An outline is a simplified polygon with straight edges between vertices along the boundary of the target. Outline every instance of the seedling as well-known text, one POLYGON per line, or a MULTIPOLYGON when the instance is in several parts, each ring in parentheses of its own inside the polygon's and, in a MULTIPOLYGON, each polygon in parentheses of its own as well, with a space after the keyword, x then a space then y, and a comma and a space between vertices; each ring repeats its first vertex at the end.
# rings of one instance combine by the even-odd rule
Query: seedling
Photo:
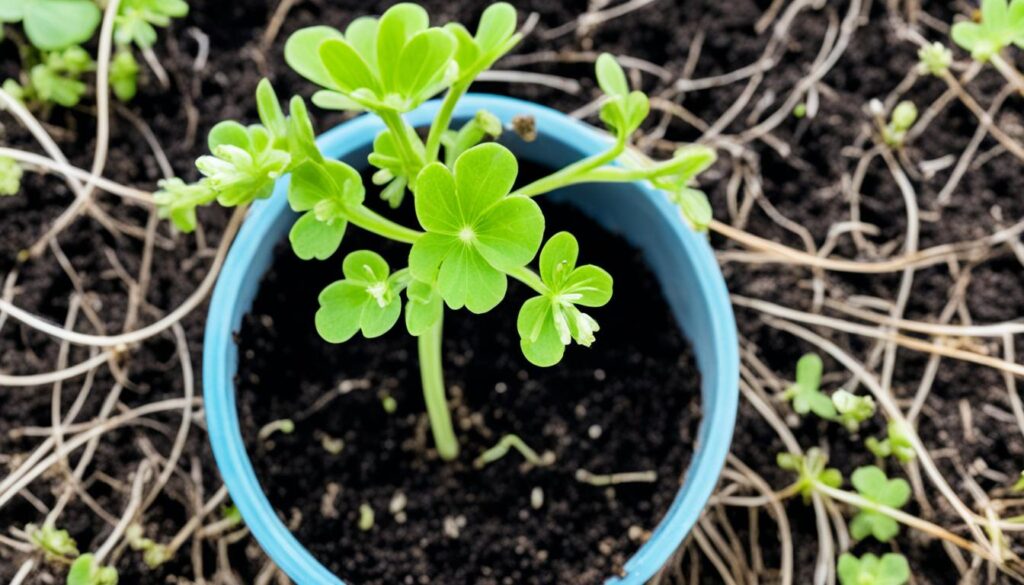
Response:
MULTIPOLYGON (((910 499, 910 485, 903 478, 888 479, 884 471, 875 466, 857 468, 851 476, 851 481, 854 487, 863 498, 873 503, 895 509, 902 507, 910 499)), ((886 542, 898 534, 900 526, 896 520, 887 515, 872 509, 862 508, 849 524, 851 536, 859 540, 872 536, 879 541, 886 542)))
POLYGON ((23 170, 19 163, 10 157, 0 157, 0 196, 13 196, 19 192, 23 170))
POLYGON ((137 92, 137 78, 139 70, 139 66, 134 56, 130 50, 122 48, 116 54, 111 63, 109 74, 109 81, 112 89, 117 98, 126 102, 131 100, 137 92))
POLYGON ((798 119, 802 119, 806 117, 808 112, 807 109, 807 105, 802 102, 794 106, 793 113, 794 117, 798 119))
POLYGON ((904 585, 910 580, 909 564, 903 555, 894 553, 887 553, 880 558, 873 554, 868 553, 859 558, 849 553, 845 553, 839 557, 837 572, 841 585, 904 585))
POLYGON ((796 369, 796 381, 783 393, 782 398, 792 402, 793 409, 797 414, 805 415, 811 412, 824 419, 829 420, 835 419, 838 413, 836 407, 829 396, 821 392, 820 385, 823 369, 823 362, 817 354, 809 353, 801 357, 798 361, 796 369))
POLYGON ((1000 51, 1012 44, 1024 48, 1024 0, 981 0, 980 22, 967 21, 955 23, 951 30, 951 37, 956 44, 970 52, 973 58, 980 62, 986 62, 998 56, 1000 51))
POLYGON ((41 61, 31 67, 25 84, 23 85, 12 79, 5 80, 4 89, 22 102, 54 103, 67 107, 72 107, 77 105, 87 90, 87 86, 81 79, 84 74, 95 69, 95 64, 89 54, 79 46, 72 46, 65 49, 42 54, 41 61))
POLYGON ((918 64, 918 72, 923 75, 943 76, 949 69, 953 61, 953 55, 951 50, 943 44, 937 41, 924 46, 918 52, 919 63, 918 64))
POLYGON ((93 554, 89 553, 80 556, 74 561, 69 570, 67 578, 67 585, 117 585, 118 581, 118 574, 116 569, 110 566, 103 566, 97 563, 93 554))
POLYGON ((909 462, 917 456, 912 442, 907 431, 899 421, 891 421, 887 426, 887 439, 879 440, 874 437, 870 437, 865 441, 865 445, 876 457, 883 458, 891 456, 902 462, 909 462))
POLYGON ((188 4, 183 0, 122 0, 115 22, 114 40, 120 45, 127 45, 133 43, 141 49, 148 49, 156 42, 157 34, 155 27, 167 27, 170 23, 172 18, 180 18, 187 15, 189 8, 188 4))
POLYGON ((508 453, 510 449, 515 449, 531 464, 538 467, 549 465, 554 462, 553 454, 547 452, 542 456, 537 454, 537 452, 526 444, 521 438, 516 435, 505 435, 499 442, 479 456, 474 462, 474 467, 481 469, 487 465, 496 461, 502 458, 508 453))
POLYGON ((294 432, 295 428, 295 424, 293 420, 289 419, 279 419, 268 423, 259 429, 257 436, 260 440, 268 440, 274 433, 289 434, 294 432))
POLYGON ((902 148, 906 137, 907 133, 916 121, 918 116, 918 111, 915 105, 909 101, 901 101, 893 110, 888 123, 882 127, 881 132, 883 141, 892 148, 902 148))
POLYGON ((857 396, 845 390, 839 390, 832 395, 832 402, 838 414, 837 420, 852 433, 857 432, 861 424, 873 416, 877 407, 871 396, 857 396))
POLYGON ((803 455, 792 453, 778 453, 777 458, 777 464, 781 469, 797 473, 797 481, 786 492, 793 494, 799 493, 803 498, 805 503, 809 502, 816 488, 820 484, 833 488, 837 488, 842 485, 843 480, 841 472, 837 469, 827 467, 828 458, 819 448, 811 448, 803 455))
POLYGON ((167 546, 156 542, 149 538, 145 537, 141 526, 137 524, 132 524, 127 530, 125 534, 125 539, 131 549, 143 553, 143 559, 148 568, 155 569, 170 559, 170 552, 167 546))
POLYGON ((444 312, 464 309, 477 314, 493 310, 505 298, 511 278, 537 293, 520 308, 517 325, 524 357, 540 367, 558 364, 569 344, 592 345, 600 328, 595 317, 580 309, 604 306, 612 297, 613 277, 595 265, 578 265, 580 250, 575 237, 564 231, 545 240, 545 219, 536 198, 575 183, 648 181, 665 192, 694 226, 706 226, 711 216, 707 198, 692 186, 694 178, 715 161, 715 152, 703 146, 681 147, 670 160, 657 163, 626 155, 632 137, 649 113, 648 97, 630 88, 623 70, 610 54, 598 57, 595 74, 605 95, 600 116, 614 139, 608 149, 514 190, 520 163, 509 149, 494 140, 502 136, 503 124, 494 114, 482 110, 456 130, 452 128, 453 112, 475 78, 518 43, 516 10, 509 4, 497 3, 486 9, 474 34, 458 23, 432 27, 425 9, 405 2, 388 9, 381 17, 358 17, 342 32, 322 25, 299 30, 285 43, 285 61, 301 75, 322 88, 311 97, 316 106, 371 113, 384 123, 367 158, 383 199, 395 209, 411 194, 418 226, 408 228, 366 207, 366 188, 358 171, 343 162, 325 159, 316 147, 312 126, 302 98, 291 98, 287 116, 268 81, 260 82, 256 98, 260 124, 246 126, 234 121, 221 122, 209 134, 210 155, 196 161, 204 178, 192 185, 176 179, 164 182, 156 198, 161 214, 186 233, 196 228, 196 208, 216 202, 225 207, 238 207, 269 196, 278 177, 291 173, 288 202, 299 216, 288 235, 294 252, 303 260, 334 258, 352 225, 409 246, 408 255, 393 266, 374 250, 346 250, 339 280, 321 291, 314 325, 323 339, 342 344, 358 334, 374 339, 394 328, 405 311, 404 328, 418 340, 422 384, 437 451, 443 459, 454 459, 460 451, 447 407, 441 357, 444 312), (424 139, 401 116, 442 92, 446 94, 424 139), (539 273, 529 266, 539 256, 539 273))
POLYGON ((56 528, 49 524, 45 524, 41 527, 29 523, 24 529, 32 543, 43 552, 45 557, 49 560, 65 559, 78 557, 79 553, 76 542, 66 530, 56 528))

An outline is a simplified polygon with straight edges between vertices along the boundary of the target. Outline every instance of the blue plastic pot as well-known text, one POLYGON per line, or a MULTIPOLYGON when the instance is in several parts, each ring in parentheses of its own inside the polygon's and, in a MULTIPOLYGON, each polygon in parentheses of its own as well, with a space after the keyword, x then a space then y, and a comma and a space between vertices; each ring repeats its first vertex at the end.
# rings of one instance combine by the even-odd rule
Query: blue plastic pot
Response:
MULTIPOLYGON (((625 576, 607 579, 606 585, 642 585, 662 567, 690 531, 712 493, 729 450, 737 409, 738 383, 738 348, 734 319, 723 278, 707 241, 684 225, 677 210, 662 194, 642 184, 586 185, 558 193, 555 197, 572 203, 610 231, 620 233, 642 251, 658 278, 680 328, 692 342, 702 377, 702 407, 704 412, 694 456, 675 501, 648 541, 625 565, 625 576)), ((245 449, 236 409, 234 379, 238 363, 238 352, 232 334, 239 329, 273 257, 275 245, 285 238, 296 216, 288 207, 286 196, 288 177, 281 178, 271 199, 255 203, 227 257, 212 298, 205 335, 203 378, 207 424, 215 458, 232 498, 253 535, 276 564, 299 585, 346 585, 312 556, 279 519, 263 491, 245 449)), ((539 134, 537 140, 528 144, 512 136, 503 142, 521 158, 552 167, 560 167, 605 149, 607 137, 557 111, 523 101, 498 96, 470 95, 460 101, 455 120, 465 120, 484 108, 507 123, 518 113, 534 116, 539 134)), ((325 156, 341 159, 357 168, 366 168, 366 156, 383 125, 374 116, 362 116, 323 134, 317 142, 325 156)), ((440 103, 432 101, 406 116, 415 127, 427 126, 433 119, 440 103)))

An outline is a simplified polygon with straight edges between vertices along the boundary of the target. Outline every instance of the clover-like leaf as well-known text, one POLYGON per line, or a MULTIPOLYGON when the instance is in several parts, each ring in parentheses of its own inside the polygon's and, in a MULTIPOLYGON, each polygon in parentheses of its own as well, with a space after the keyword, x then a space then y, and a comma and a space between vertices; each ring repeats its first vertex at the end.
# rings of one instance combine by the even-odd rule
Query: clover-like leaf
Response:
POLYGON ((604 52, 596 61, 596 74, 599 85, 607 97, 600 111, 600 118, 619 138, 623 140, 636 131, 648 115, 650 107, 649 100, 645 94, 639 91, 629 91, 629 86, 624 72, 614 57, 604 52))
POLYGON ((1024 48, 1024 0, 982 0, 980 12, 981 18, 980 22, 967 21, 955 23, 951 30, 951 37, 956 44, 970 52, 973 58, 980 62, 986 62, 1004 48, 1012 44, 1024 48))
POLYGON ((797 473, 797 480, 792 488, 802 495, 805 503, 809 502, 818 484, 833 488, 837 488, 842 485, 843 477, 838 469, 827 467, 828 457, 818 448, 811 448, 803 455, 792 453, 778 453, 777 458, 777 464, 781 469, 797 473))
MULTIPOLYGON (((873 503, 892 508, 900 508, 910 499, 910 485, 903 478, 888 479, 884 471, 875 466, 857 468, 851 476, 851 482, 861 496, 873 503)), ((875 510, 865 508, 860 510, 850 523, 851 536, 859 540, 872 536, 883 543, 898 535, 899 523, 889 516, 875 510)))
POLYGON ((366 338, 378 337, 391 329, 399 319, 401 312, 400 290, 407 283, 408 271, 400 271, 392 275, 386 261, 377 253, 365 249, 348 254, 343 263, 343 272, 345 279, 330 284, 318 295, 320 307, 315 316, 316 330, 329 343, 342 343, 350 339, 360 330, 366 338))
POLYGON ((490 5, 482 14, 475 35, 471 35, 463 25, 456 23, 449 23, 444 27, 456 38, 457 46, 455 61, 459 66, 458 83, 467 83, 488 68, 521 41, 521 35, 516 33, 517 15, 514 7, 504 1, 490 5))
POLYGON ((155 27, 168 27, 172 18, 180 18, 187 15, 189 7, 185 0, 124 0, 120 3, 118 14, 115 20, 114 40, 120 45, 125 45, 133 43, 143 50, 152 47, 156 40, 157 34, 155 27))
POLYGON ((118 581, 118 574, 115 568, 108 566, 102 566, 97 563, 93 554, 89 553, 80 556, 72 563, 67 576, 67 585, 117 585, 118 581))
POLYGON ((457 43, 452 34, 442 28, 430 27, 428 15, 422 7, 409 3, 400 3, 389 8, 380 18, 362 17, 353 21, 343 33, 323 26, 301 29, 291 36, 285 46, 285 58, 289 65, 301 75, 327 89, 314 96, 314 103, 323 107, 350 110, 367 109, 376 111, 387 110, 402 112, 410 111, 451 84, 457 74, 458 67, 454 60, 457 43))
POLYGON ((302 214, 290 231, 289 238, 296 256, 304 260, 315 259, 324 260, 334 254, 340 245, 346 230, 350 210, 364 202, 365 191, 360 175, 355 169, 340 161, 328 160, 321 163, 307 161, 293 171, 288 196, 290 206, 293 210, 302 214))
POLYGON ((904 585, 910 580, 910 566, 903 555, 895 553, 887 553, 880 558, 873 554, 868 553, 859 558, 849 553, 845 553, 840 556, 837 567, 837 572, 841 585, 904 585))
POLYGON ((439 292, 431 285, 414 279, 409 285, 406 292, 408 299, 406 306, 406 325, 410 335, 419 336, 425 334, 431 327, 441 319, 443 312, 443 301, 439 292))
POLYGON ((812 412, 823 419, 832 420, 838 415, 831 399, 820 390, 820 385, 823 367, 822 360, 818 355, 811 353, 801 357, 797 363, 796 382, 783 393, 782 398, 791 402, 795 412, 802 415, 812 412))
POLYGON ((612 297, 613 279, 605 270, 593 265, 576 266, 579 250, 576 238, 567 232, 560 232, 548 240, 540 254, 540 277, 546 289, 544 294, 527 300, 520 311, 517 322, 523 353, 531 363, 544 367, 554 365, 561 360, 566 346, 573 341, 584 346, 591 346, 599 326, 593 318, 579 310, 578 306, 597 307, 605 305, 612 297))
POLYGON ((484 313, 497 305, 507 292, 507 272, 523 267, 536 255, 543 234, 544 218, 537 204, 526 196, 508 196, 518 172, 518 164, 513 154, 501 145, 490 143, 470 148, 456 160, 453 174, 441 163, 431 163, 418 175, 415 207, 418 220, 427 232, 414 243, 409 257, 410 269, 416 280, 435 284, 446 303, 452 310, 464 307, 475 313, 484 313))
POLYGON ((100 21, 101 14, 98 5, 91 0, 0 0, 0 22, 22 22, 26 36, 33 46, 44 51, 52 51, 83 43, 92 37, 100 21))
POLYGON ((207 184, 219 193, 217 199, 222 206, 231 207, 246 204, 254 200, 269 197, 274 185, 274 181, 285 172, 291 161, 290 153, 274 146, 274 138, 265 127, 258 125, 245 126, 233 121, 219 122, 211 131, 208 140, 212 155, 201 156, 196 162, 196 167, 206 178, 207 184))

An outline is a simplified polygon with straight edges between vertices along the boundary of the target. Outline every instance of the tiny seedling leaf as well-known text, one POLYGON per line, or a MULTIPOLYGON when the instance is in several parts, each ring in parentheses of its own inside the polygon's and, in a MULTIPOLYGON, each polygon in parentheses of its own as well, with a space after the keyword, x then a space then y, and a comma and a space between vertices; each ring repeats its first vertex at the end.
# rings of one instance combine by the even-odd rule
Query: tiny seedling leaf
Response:
MULTIPOLYGON (((884 471, 875 466, 857 468, 851 476, 851 481, 854 487, 861 496, 873 503, 891 508, 900 508, 910 499, 910 485, 903 478, 888 479, 884 471)), ((850 523, 851 536, 859 540, 872 536, 883 543, 898 535, 899 529, 898 521, 881 512, 866 508, 860 510, 850 523)))
POLYGON ((80 556, 72 563, 67 576, 67 585, 117 585, 118 581, 118 573, 113 567, 107 566, 101 566, 97 563, 93 554, 89 553, 80 556))
POLYGON ((904 585, 910 580, 910 570, 908 562, 903 555, 895 553, 887 553, 880 558, 873 554, 868 553, 859 558, 849 553, 845 553, 840 556, 837 567, 837 572, 841 585, 904 585))
POLYGON ((823 367, 822 359, 816 354, 811 353, 803 355, 798 361, 796 372, 796 382, 783 393, 783 399, 791 401, 794 411, 802 416, 812 412, 821 418, 828 420, 834 419, 837 415, 836 409, 831 399, 820 391, 820 385, 823 367))

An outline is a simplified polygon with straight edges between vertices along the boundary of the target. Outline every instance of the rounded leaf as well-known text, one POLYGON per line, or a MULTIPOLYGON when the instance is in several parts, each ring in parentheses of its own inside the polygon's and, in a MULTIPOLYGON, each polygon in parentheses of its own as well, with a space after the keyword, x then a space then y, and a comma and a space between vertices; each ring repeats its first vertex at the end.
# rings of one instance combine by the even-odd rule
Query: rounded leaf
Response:
POLYGON ((395 90, 403 49, 412 37, 429 26, 429 17, 425 9, 418 5, 411 3, 400 3, 391 7, 381 16, 377 31, 377 70, 380 72, 384 87, 391 91, 395 90))
POLYGON ((416 197, 414 203, 418 221, 427 231, 448 234, 457 234, 468 222, 459 206, 455 180, 451 173, 443 164, 435 162, 425 167, 416 178, 416 197))
POLYGON ((324 40, 342 38, 342 34, 336 29, 326 26, 313 26, 298 30, 290 36, 285 45, 284 53, 286 63, 294 70, 305 78, 319 85, 332 88, 336 87, 324 66, 319 51, 319 46, 324 40))
POLYGON ((459 203, 465 221, 470 222, 511 191, 518 173, 518 164, 514 155, 505 147, 496 143, 486 143, 469 149, 460 155, 453 166, 459 203))
POLYGON ((464 306, 473 313, 480 314, 491 310, 501 302, 507 292, 507 276, 493 267, 473 248, 466 245, 457 244, 443 260, 437 276, 438 289, 449 307, 457 310, 464 306))
POLYGON ((489 6, 481 16, 474 39, 480 50, 484 54, 489 54, 502 49, 508 40, 515 33, 517 22, 517 11, 511 4, 504 2, 499 2, 489 6))
POLYGON ((449 63, 455 54, 456 41, 446 30, 438 28, 434 28, 417 33, 403 48, 398 65, 398 75, 394 89, 404 97, 417 102, 427 97, 426 92, 433 90, 446 71, 449 63))
POLYGON ((598 83, 602 90, 609 96, 619 96, 626 97, 629 93, 629 86, 625 74, 623 70, 615 58, 610 53, 602 53, 598 58, 596 62, 596 75, 598 83))
POLYGON ((561 290, 563 294, 579 295, 572 303, 576 305, 590 307, 599 307, 608 303, 613 293, 613 278, 608 272, 594 265, 584 265, 573 271, 563 285, 561 290))
POLYGON ((90 0, 33 0, 25 3, 23 24, 26 35, 35 47, 45 51, 56 50, 83 43, 91 38, 100 22, 101 14, 97 5, 90 0))
POLYGON ((578 258, 579 248, 577 240, 571 233, 563 231, 556 234, 547 240, 541 252, 539 262, 541 279, 550 287, 558 287, 576 267, 576 262, 578 258))
POLYGON ((332 82, 329 86, 336 87, 347 93, 352 93, 360 89, 368 89, 376 95, 380 96, 380 85, 378 79, 359 53, 345 40, 341 38, 330 38, 320 43, 318 51, 324 68, 332 82))
POLYGON ((548 367, 558 363, 564 355, 565 347, 561 340, 553 320, 551 301, 545 297, 535 297, 526 301, 521 308, 517 320, 517 327, 521 340, 521 348, 525 357, 533 364, 542 367, 548 367))
POLYGON ((330 343, 342 343, 349 340, 359 331, 364 303, 370 300, 363 286, 346 281, 336 281, 324 289, 318 297, 320 307, 315 316, 315 328, 322 338, 330 343))
POLYGON ((354 282, 362 282, 366 283, 385 282, 390 274, 390 269, 386 261, 378 253, 367 250, 358 250, 348 254, 343 262, 343 272, 346 278, 354 282))
POLYGON ((530 262, 536 255, 543 237, 544 227, 544 217, 537 203, 530 198, 519 196, 510 196, 496 203, 474 224, 475 238, 473 245, 492 266, 506 272, 523 266, 530 262))
POLYGON ((308 211, 299 218, 290 230, 289 237, 294 252, 301 260, 309 260, 315 258, 319 260, 325 260, 335 253, 339 247, 344 236, 348 222, 342 218, 329 222, 323 222, 318 220, 314 211, 308 211))

